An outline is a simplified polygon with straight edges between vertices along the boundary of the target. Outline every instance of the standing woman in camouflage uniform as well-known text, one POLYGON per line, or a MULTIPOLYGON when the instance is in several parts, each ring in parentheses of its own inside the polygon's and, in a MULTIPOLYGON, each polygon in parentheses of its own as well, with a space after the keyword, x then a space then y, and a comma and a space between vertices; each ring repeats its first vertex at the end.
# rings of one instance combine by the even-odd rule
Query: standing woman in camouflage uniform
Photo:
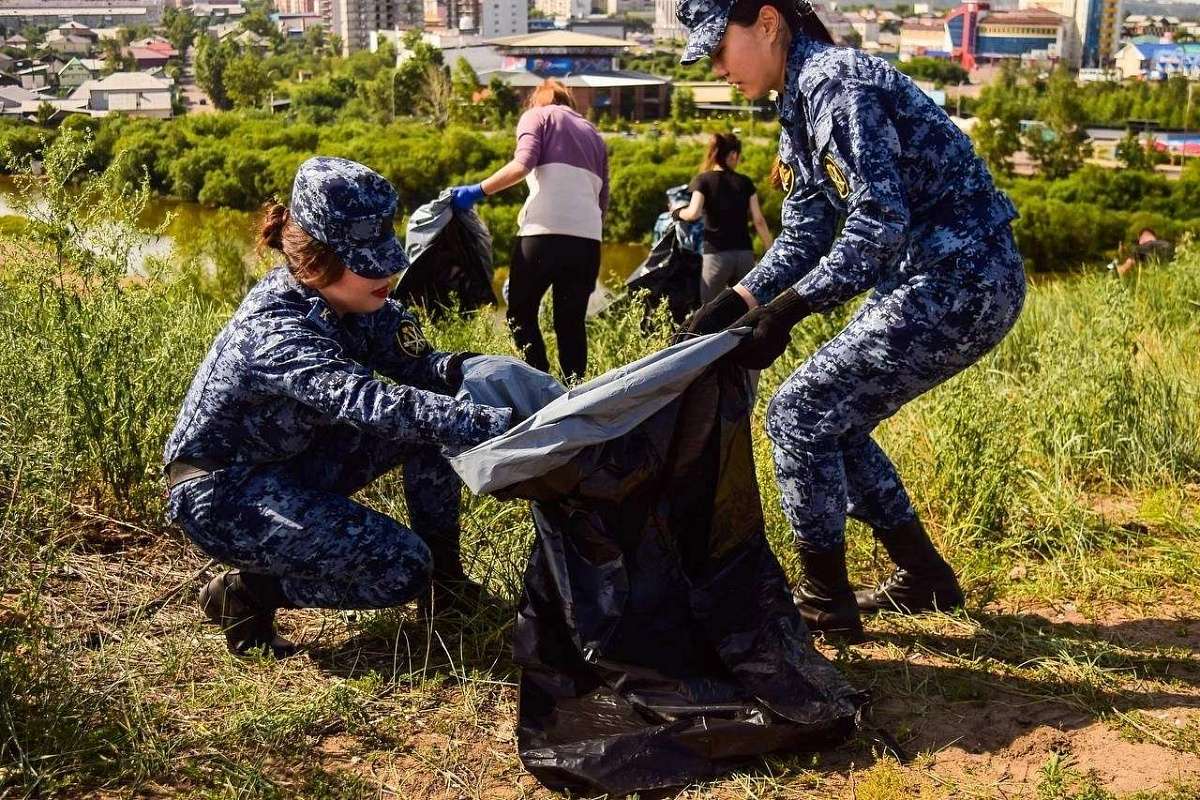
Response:
POLYGON ((881 60, 854 49, 834 46, 827 31, 804 0, 679 0, 678 18, 690 30, 683 63, 710 56, 714 72, 754 99, 778 91, 780 176, 785 194, 781 235, 749 275, 699 310, 686 330, 702 334, 739 325, 753 328, 733 357, 748 368, 765 368, 785 351, 792 328, 809 314, 828 311, 866 291, 873 290, 845 329, 817 350, 786 380, 768 407, 767 424, 784 510, 792 527, 806 575, 794 594, 809 625, 854 640, 862 637, 860 613, 889 608, 911 613, 961 606, 963 599, 956 577, 930 541, 891 461, 870 436, 873 429, 907 403, 979 360, 1003 338, 1017 320, 1025 295, 1025 273, 1009 227, 1016 209, 994 184, 970 142, 913 82, 881 60), (895 564, 894 573, 875 589, 853 593, 846 572, 844 532, 848 514, 869 524, 895 564))
POLYGON ((295 178, 290 207, 275 205, 267 211, 259 242, 282 253, 287 263, 270 271, 250 292, 210 348, 191 385, 165 451, 170 516, 205 553, 237 568, 215 577, 200 593, 204 613, 223 628, 232 652, 265 647, 280 655, 292 648, 275 634, 274 615, 279 607, 378 608, 402 604, 418 596, 433 577, 435 606, 478 595, 479 588, 465 579, 459 552, 460 481, 440 453, 441 444, 471 446, 507 430, 512 411, 455 400, 467 355, 433 352, 413 317, 388 295, 393 278, 408 262, 393 232, 397 195, 385 178, 352 160, 317 157, 303 163, 295 178), (375 478, 401 465, 411 529, 348 498, 375 478))

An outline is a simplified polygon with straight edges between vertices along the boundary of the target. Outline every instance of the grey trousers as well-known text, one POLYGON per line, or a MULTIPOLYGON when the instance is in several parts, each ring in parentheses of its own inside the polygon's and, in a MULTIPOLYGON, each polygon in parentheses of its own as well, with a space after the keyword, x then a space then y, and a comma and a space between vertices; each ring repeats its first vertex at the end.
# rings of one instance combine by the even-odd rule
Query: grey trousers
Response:
POLYGON ((712 254, 702 254, 702 263, 700 293, 700 300, 702 304, 710 301, 724 289, 733 285, 748 273, 755 265, 754 253, 750 250, 731 250, 712 254))

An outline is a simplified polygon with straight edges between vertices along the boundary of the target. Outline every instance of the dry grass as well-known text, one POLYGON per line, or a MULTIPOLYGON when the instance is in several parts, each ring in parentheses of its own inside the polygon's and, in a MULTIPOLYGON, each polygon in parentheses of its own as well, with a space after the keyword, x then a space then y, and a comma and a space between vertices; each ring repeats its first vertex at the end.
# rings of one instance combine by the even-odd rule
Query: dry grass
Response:
MULTIPOLYGON (((190 265, 130 287, 119 264, 79 253, 62 263, 49 257, 80 221, 64 196, 40 241, 19 251, 29 263, 4 262, 0 312, 0 797, 79 796, 513 798, 550 796, 518 764, 514 736, 516 676, 507 642, 533 531, 526 505, 476 498, 466 504, 463 534, 471 572, 496 594, 497 605, 474 618, 425 626, 409 608, 372 613, 285 612, 283 630, 304 644, 303 655, 283 662, 234 659, 194 606, 207 561, 163 523, 157 457, 191 373, 247 283, 241 260, 214 243, 211 275, 190 265), (100 280, 83 299, 54 278, 86 267, 100 280)), ((882 757, 865 737, 833 752, 775 757, 673 796, 684 798, 1036 798, 1040 800, 1182 799, 1200 796, 1200 374, 1200 253, 1184 248, 1180 262, 1122 283, 1090 275, 1037 287, 1017 328, 1001 347, 968 373, 907 407, 878 431, 935 536, 964 578, 971 605, 965 614, 873 619, 868 644, 826 653, 876 698, 875 721, 917 757, 904 766, 882 757)), ((592 324, 593 372, 625 363, 661 345, 667 326, 646 333, 637 314, 616 314, 592 324)), ((798 571, 771 474, 769 445, 757 423, 755 446, 769 538, 792 579, 798 571)), ((444 348, 506 353, 512 343, 487 317, 431 325, 433 341, 444 348)), ((805 322, 789 354, 761 378, 764 398, 841 320, 831 316, 805 322)), ((850 531, 853 574, 865 582, 884 571, 860 525, 850 531)), ((379 480, 361 499, 386 513, 406 517, 398 480, 379 480)))

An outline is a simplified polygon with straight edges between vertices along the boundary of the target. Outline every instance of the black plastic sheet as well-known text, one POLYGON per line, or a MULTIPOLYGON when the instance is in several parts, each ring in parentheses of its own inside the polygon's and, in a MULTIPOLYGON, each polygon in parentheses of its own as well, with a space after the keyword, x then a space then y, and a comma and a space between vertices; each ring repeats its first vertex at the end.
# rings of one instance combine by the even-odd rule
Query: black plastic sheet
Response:
POLYGON ((518 740, 522 763, 548 787, 625 794, 707 780, 767 752, 819 749, 835 745, 851 734, 865 696, 852 688, 834 666, 813 648, 807 629, 795 609, 783 571, 767 544, 753 460, 749 419, 752 398, 746 372, 717 361, 679 397, 625 436, 586 449, 564 466, 501 491, 497 496, 531 498, 538 537, 528 565, 515 633, 514 656, 521 669, 518 740))
POLYGON ((645 290, 644 298, 649 309, 665 302, 675 323, 680 325, 688 315, 700 305, 701 255, 687 247, 681 237, 679 222, 672 222, 644 260, 625 282, 626 288, 631 292, 645 290))
POLYGON ((493 274, 492 241, 487 227, 474 211, 455 211, 450 204, 448 193, 417 209, 410 218, 406 234, 406 249, 411 264, 401 275, 391 296, 408 306, 421 306, 435 316, 446 311, 464 311, 473 310, 496 301, 492 283, 493 274))

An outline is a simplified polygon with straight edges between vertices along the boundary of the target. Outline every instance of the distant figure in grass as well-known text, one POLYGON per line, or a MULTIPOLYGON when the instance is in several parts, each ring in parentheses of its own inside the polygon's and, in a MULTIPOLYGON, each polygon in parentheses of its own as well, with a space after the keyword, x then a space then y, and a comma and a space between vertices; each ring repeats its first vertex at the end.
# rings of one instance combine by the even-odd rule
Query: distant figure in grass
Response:
POLYGON ((749 369, 764 369, 785 353, 793 328, 811 315, 829 311, 868 293, 844 329, 814 352, 781 385, 764 414, 784 511, 791 525, 805 576, 794 591, 797 607, 811 627, 854 641, 864 637, 860 613, 888 609, 911 613, 962 606, 963 596, 954 571, 936 550, 893 464, 872 436, 873 429, 908 403, 977 362, 1003 339, 1019 317, 1026 291, 1025 275, 1010 224, 1017 215, 1013 204, 995 185, 969 140, 914 82, 883 60, 853 48, 836 46, 812 5, 804 0, 679 0, 676 14, 689 32, 682 62, 710 58, 713 73, 755 100, 775 89, 780 127, 778 176, 783 189, 782 231, 751 272, 697 311, 682 336, 750 327, 732 360, 749 369), (848 515, 869 524, 896 566, 889 579, 856 594, 847 575, 845 532, 848 515))
POLYGON ((603 218, 610 197, 607 147, 595 127, 577 111, 571 91, 558 80, 548 79, 533 91, 517 127, 516 149, 512 160, 479 184, 451 188, 454 206, 462 210, 525 179, 530 192, 518 216, 518 232, 511 257, 507 318, 517 346, 530 366, 549 372, 549 364, 538 322, 540 304, 547 291, 552 291, 555 330, 562 373, 568 381, 582 380, 587 367, 586 310, 599 274, 603 218))
MULTIPOLYGON (((1149 227, 1144 227, 1139 233, 1137 244, 1133 247, 1131 252, 1120 262, 1115 260, 1108 265, 1110 270, 1115 269, 1120 276, 1124 276, 1133 270, 1135 266, 1170 261, 1174 256, 1174 246, 1168 241, 1159 238, 1155 230, 1149 227)), ((1126 251, 1122 241, 1118 254, 1118 258, 1126 251)))
POLYGON ((509 429, 512 410, 456 400, 464 359, 475 354, 434 351, 412 314, 388 296, 395 276, 408 262, 392 231, 398 196, 383 176, 347 159, 316 157, 300 165, 289 206, 269 206, 260 233, 260 244, 280 252, 284 260, 253 288, 211 346, 188 391, 164 454, 169 488, 169 515, 202 551, 235 568, 212 579, 200 593, 200 605, 210 620, 221 626, 233 653, 263 648, 278 656, 292 652, 292 644, 276 636, 274 617, 279 608, 377 608, 401 605, 421 595, 429 612, 476 603, 482 588, 466 579, 459 551, 460 481, 441 454, 441 445, 475 445, 509 429), (400 466, 411 528, 350 499, 353 493, 400 466))
POLYGON ((772 247, 773 239, 761 210, 754 182, 736 171, 741 158, 742 145, 735 133, 713 133, 710 139, 702 172, 688 185, 691 192, 689 204, 672 212, 673 216, 685 222, 704 221, 700 297, 701 303, 706 303, 747 275, 756 264, 748 224, 752 222, 765 248, 772 247))

